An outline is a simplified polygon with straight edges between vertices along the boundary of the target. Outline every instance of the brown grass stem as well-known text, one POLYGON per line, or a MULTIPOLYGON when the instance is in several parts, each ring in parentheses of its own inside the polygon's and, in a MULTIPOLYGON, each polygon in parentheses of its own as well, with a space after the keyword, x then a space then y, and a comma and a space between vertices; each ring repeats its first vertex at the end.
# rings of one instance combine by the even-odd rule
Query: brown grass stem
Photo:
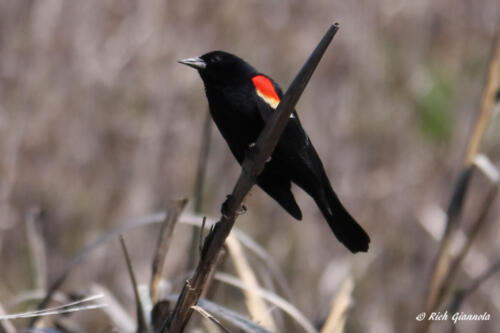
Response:
POLYGON ((161 226, 157 244, 152 264, 152 272, 150 286, 150 295, 152 303, 155 304, 158 300, 158 287, 165 263, 165 259, 167 255, 174 229, 179 217, 187 203, 187 199, 182 199, 178 200, 171 200, 167 205, 167 210, 168 214, 161 226))
POLYGON ((145 333, 149 332, 149 326, 145 316, 144 308, 141 301, 140 296, 138 289, 138 286, 133 269, 130 257, 125 243, 123 236, 120 235, 120 242, 121 246, 127 266, 128 271, 131 281, 133 289, 136 306, 137 320, 137 333, 145 333))
MULTIPOLYGON (((453 259, 450 251, 450 247, 458 230, 463 204, 474 168, 473 163, 476 156, 479 152, 480 145, 491 116, 500 82, 500 30, 494 39, 485 84, 482 95, 480 106, 474 128, 470 138, 463 168, 458 179, 449 204, 447 214, 447 222, 445 232, 441 240, 428 289, 425 297, 424 308, 424 312, 429 313, 434 312, 441 302, 444 296, 443 291, 448 283, 449 274, 448 273, 453 259)), ((428 331, 431 323, 428 319, 418 323, 417 332, 424 333, 428 331)), ((462 257, 459 261, 455 261, 453 265, 457 265, 461 263, 462 257)))

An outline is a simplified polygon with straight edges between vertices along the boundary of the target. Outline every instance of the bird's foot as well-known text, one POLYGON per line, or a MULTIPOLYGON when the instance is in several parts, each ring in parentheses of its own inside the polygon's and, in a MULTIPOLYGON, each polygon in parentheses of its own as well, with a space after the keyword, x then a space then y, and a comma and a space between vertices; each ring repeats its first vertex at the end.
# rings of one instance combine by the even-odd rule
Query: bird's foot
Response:
POLYGON ((239 209, 236 212, 237 215, 242 215, 246 213, 247 211, 247 209, 245 205, 241 205, 239 209))
MULTIPOLYGON (((221 208, 221 213, 225 219, 229 218, 228 209, 229 211, 229 201, 233 199, 232 195, 227 195, 226 199, 222 205, 221 208)), ((242 215, 246 213, 247 209, 245 205, 241 205, 236 211, 235 213, 238 215, 242 215)))

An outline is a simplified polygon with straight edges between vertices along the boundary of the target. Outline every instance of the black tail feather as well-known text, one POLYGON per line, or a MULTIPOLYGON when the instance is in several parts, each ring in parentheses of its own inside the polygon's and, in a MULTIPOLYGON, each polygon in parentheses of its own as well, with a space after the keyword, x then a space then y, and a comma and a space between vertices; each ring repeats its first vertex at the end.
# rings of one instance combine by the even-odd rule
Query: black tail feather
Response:
POLYGON ((368 250, 370 239, 368 235, 343 206, 331 187, 327 185, 321 195, 315 196, 315 200, 331 229, 339 241, 345 245, 352 253, 360 252, 365 252, 368 250))

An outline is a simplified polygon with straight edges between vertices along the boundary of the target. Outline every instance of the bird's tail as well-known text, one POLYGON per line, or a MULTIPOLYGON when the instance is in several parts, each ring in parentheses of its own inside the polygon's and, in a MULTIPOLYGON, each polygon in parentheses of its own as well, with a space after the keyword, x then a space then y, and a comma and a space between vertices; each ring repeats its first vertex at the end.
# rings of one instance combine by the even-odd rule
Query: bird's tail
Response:
POLYGON ((337 239, 347 247, 351 252, 355 253, 360 251, 365 252, 368 250, 370 239, 368 235, 343 206, 327 180, 321 194, 314 196, 314 198, 320 210, 324 216, 337 239))

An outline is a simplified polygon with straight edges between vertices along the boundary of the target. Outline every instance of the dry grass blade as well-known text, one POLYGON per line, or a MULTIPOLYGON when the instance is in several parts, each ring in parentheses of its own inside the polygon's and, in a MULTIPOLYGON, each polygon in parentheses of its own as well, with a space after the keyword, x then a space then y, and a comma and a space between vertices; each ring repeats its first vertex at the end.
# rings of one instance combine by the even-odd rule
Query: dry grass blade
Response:
MULTIPOLYGON (((62 286, 66 279, 74 269, 75 267, 79 265, 82 260, 95 250, 104 245, 118 235, 128 230, 150 224, 163 222, 166 217, 166 213, 161 212, 146 216, 142 218, 128 222, 121 226, 110 230, 101 236, 96 240, 85 247, 73 256, 63 271, 54 281, 50 286, 45 297, 38 305, 38 309, 44 308, 51 300, 55 292, 62 286)), ((30 322, 29 327, 33 327, 39 319, 36 317, 30 322)))
POLYGON ((46 252, 43 237, 39 226, 43 212, 39 207, 33 207, 28 211, 28 215, 26 221, 26 228, 27 236, 30 252, 30 256, 33 262, 35 281, 35 287, 38 289, 47 289, 47 267, 46 252))
MULTIPOLYGON (((451 313, 457 313, 468 296, 469 296, 476 290, 489 278, 500 270, 500 260, 497 260, 494 264, 490 266, 487 270, 478 277, 470 282, 468 286, 462 289, 457 291, 454 295, 449 307, 451 313)), ((449 331, 451 333, 455 332, 457 325, 451 323, 449 331)))
POLYGON ((235 277, 228 274, 222 273, 218 273, 215 275, 215 279, 238 288, 255 294, 266 300, 272 304, 279 308, 289 315, 300 325, 304 332, 311 333, 317 333, 317 331, 312 324, 295 306, 276 294, 261 288, 252 288, 252 289, 247 286, 240 280, 235 277))
POLYGON ((271 331, 276 332, 277 328, 275 323, 262 298, 251 292, 248 290, 254 290, 260 288, 258 281, 245 256, 240 243, 234 236, 230 235, 227 239, 226 242, 237 273, 244 284, 249 288, 244 290, 246 304, 251 317, 260 322, 265 327, 271 331))
POLYGON ((350 274, 345 280, 340 287, 334 300, 333 301, 329 314, 323 327, 321 330, 321 333, 342 333, 344 330, 347 314, 347 312, 352 303, 352 294, 354 287, 354 282, 350 274))
MULTIPOLYGON (((9 306, 14 306, 18 305, 23 302, 33 302, 38 301, 44 298, 46 294, 46 290, 28 290, 23 292, 8 300, 6 303, 9 306)), ((63 292, 58 292, 54 294, 53 300, 60 303, 67 301, 67 297, 63 292)))
POLYGON ((267 329, 253 322, 247 318, 231 310, 209 301, 205 299, 200 299, 198 306, 215 315, 229 323, 245 332, 256 333, 271 333, 267 329))
MULTIPOLYGON (((459 177, 454 190, 447 212, 447 221, 444 234, 441 240, 433 273, 429 286, 424 307, 424 312, 429 313, 437 306, 438 298, 441 293, 441 289, 450 266, 452 258, 450 251, 450 247, 454 239, 456 230, 459 224, 459 220, 463 203, 471 177, 473 173, 473 165, 463 171, 459 177)), ((422 327, 425 330, 420 332, 425 332, 428 321, 421 321, 422 327)))
POLYGON ((179 216, 187 203, 187 199, 182 199, 178 200, 173 200, 169 202, 167 208, 168 214, 161 226, 158 240, 152 264, 152 273, 150 285, 150 293, 151 301, 153 304, 157 302, 158 298, 158 287, 164 267, 165 261, 173 232, 179 216))
MULTIPOLYGON (((16 333, 17 331, 13 324, 7 319, 1 319, 0 322, 0 332, 3 333, 16 333)), ((0 318, 6 315, 5 311, 1 303, 0 305, 0 318)))
MULTIPOLYGON (((227 308, 217 304, 205 299, 200 299, 197 305, 205 310, 210 313, 215 315, 219 318, 245 332, 256 333, 271 333, 270 331, 252 321, 246 317, 227 308)), ((172 295, 167 298, 175 302, 179 295, 172 295)))
MULTIPOLYGON (((261 246, 247 234, 238 228, 234 227, 231 231, 231 235, 234 235, 239 241, 245 247, 249 250, 263 262, 284 293, 287 299, 293 299, 293 296, 287 283, 286 279, 280 270, 278 265, 273 257, 261 246)), ((205 216, 197 215, 190 213, 184 213, 179 219, 181 223, 204 228, 203 224, 199 221, 203 219, 210 228, 216 221, 212 218, 206 218, 205 216)))
POLYGON ((480 143, 485 132, 494 107, 495 99, 497 93, 500 86, 500 32, 498 32, 493 43, 493 47, 485 86, 484 88, 477 120, 469 144, 465 164, 467 166, 472 164, 479 150, 480 143))
POLYGON ((24 318, 41 317, 55 315, 70 313, 75 312, 90 310, 99 309, 107 306, 107 304, 92 304, 94 305, 75 306, 67 308, 56 310, 50 310, 30 312, 7 315, 0 317, 0 321, 1 320, 24 318))
POLYGON ((146 320, 144 309, 139 294, 137 282, 133 270, 131 261, 126 247, 125 242, 122 236, 120 236, 120 242, 124 255, 126 261, 127 267, 131 280, 134 293, 135 303, 136 301, 137 323, 137 333, 144 332, 149 332, 149 326, 146 320))
POLYGON ((93 295, 95 296, 90 296, 77 301, 72 302, 55 307, 53 307, 41 310, 27 312, 15 314, 7 315, 0 316, 0 321, 12 319, 23 318, 40 317, 44 316, 61 314, 65 313, 81 311, 86 310, 102 308, 107 306, 107 304, 102 303, 87 305, 79 305, 81 304, 91 302, 95 300, 103 297, 103 295, 93 295))
MULTIPOLYGON (((472 280, 488 267, 490 259, 486 256, 472 244, 465 257, 463 260, 461 267, 466 275, 467 279, 472 280)), ((436 233, 434 229, 434 224, 440 224, 444 229, 444 217, 439 217, 440 214, 445 215, 444 212, 439 213, 439 207, 435 206, 434 210, 437 212, 427 214, 428 216, 419 220, 422 226, 430 235, 434 240, 439 241, 441 236, 441 234, 436 233)), ((460 230, 457 233, 457 240, 451 249, 451 253, 456 257, 467 242, 466 234, 460 230)), ((481 297, 488 300, 500 312, 500 303, 497 296, 497 293, 491 292, 491 290, 480 289, 481 297)), ((450 307, 447 307, 448 311, 450 312, 450 307)))
POLYGON ((98 284, 93 284, 90 289, 92 293, 104 295, 104 298, 108 306, 104 308, 104 312, 108 316, 110 320, 113 324, 118 330, 120 332, 132 333, 135 329, 135 322, 128 313, 116 299, 110 291, 105 286, 98 284))
POLYGON ((225 212, 210 234, 206 238, 203 248, 202 256, 192 278, 186 282, 182 290, 178 301, 171 316, 168 320, 164 331, 168 328, 169 332, 182 332, 192 314, 192 306, 196 304, 206 285, 208 275, 213 269, 217 256, 232 228, 235 222, 238 210, 244 198, 255 183, 257 177, 264 167, 266 161, 274 149, 288 121, 289 117, 319 62, 338 29, 338 24, 333 24, 326 33, 297 75, 281 100, 272 118, 266 125, 256 141, 255 153, 247 156, 242 164, 242 170, 233 190, 225 204, 225 212))
POLYGON ((446 295, 446 291, 448 291, 448 287, 452 286, 455 275, 459 268, 465 257, 469 251, 476 237, 485 224, 489 212, 498 194, 499 188, 496 182, 490 189, 485 200, 484 201, 477 218, 473 225, 465 243, 459 251, 455 258, 451 264, 447 274, 444 280, 447 281, 446 286, 443 286, 440 297, 438 297, 438 303, 446 295))
POLYGON ((475 279, 469 283, 466 287, 456 292, 449 308, 451 313, 459 311, 459 310, 465 299, 481 286, 484 282, 500 270, 500 259, 499 259, 491 265, 488 269, 475 279))
POLYGON ((499 183, 500 181, 500 172, 487 156, 482 154, 478 154, 475 159, 474 161, 474 165, 493 183, 499 183))
POLYGON ((241 243, 243 245, 261 260, 264 264, 269 272, 277 283, 282 292, 286 297, 288 299, 293 301, 294 296, 292 293, 285 277, 280 269, 280 267, 273 257, 261 246, 247 234, 239 229, 233 227, 232 233, 241 243))
POLYGON ((99 294, 97 295, 89 296, 79 300, 63 304, 62 305, 49 308, 41 310, 33 311, 30 312, 30 314, 38 314, 48 312, 52 312, 66 308, 76 307, 74 306, 81 304, 94 301, 103 297, 104 296, 99 294))
POLYGON ((216 325, 221 331, 225 332, 230 333, 230 330, 229 330, 222 325, 217 319, 208 312, 199 306, 195 305, 192 308, 198 313, 202 315, 202 316, 210 321, 216 325))
MULTIPOLYGON (((30 299, 44 298, 39 304, 37 309, 41 309, 47 305, 59 289, 70 274, 76 267, 84 259, 94 251, 106 244, 120 234, 130 230, 152 224, 161 223, 166 220, 167 214, 163 212, 157 212, 137 219, 131 220, 116 228, 110 230, 88 245, 81 250, 70 259, 69 263, 61 274, 56 278, 43 298, 43 296, 30 297, 30 299)), ((236 229, 235 234, 245 246, 246 246, 269 265, 272 258, 254 241, 242 232, 236 229)), ((200 226, 201 216, 185 213, 181 217, 181 222, 193 225, 200 226)), ((29 326, 33 326, 39 317, 34 317, 29 326)), ((209 226, 216 222, 212 219, 206 220, 209 226)), ((274 269, 274 274, 277 274, 274 269)))
MULTIPOLYGON (((450 252, 450 248, 458 228, 458 223, 461 213, 463 200, 465 196, 472 171, 474 166, 473 162, 479 152, 479 148, 493 110, 496 95, 499 88, 500 80, 500 31, 497 31, 493 44, 485 86, 483 92, 478 115, 473 132, 470 139, 464 164, 465 168, 458 181, 452 199, 448 208, 448 219, 445 232, 440 244, 428 290, 425 297, 424 312, 429 313, 434 312, 439 303, 442 301, 443 291, 446 284, 445 278, 449 270, 452 258, 450 252)), ((432 321, 425 320, 418 323, 417 331, 421 333, 427 332, 432 321)))

